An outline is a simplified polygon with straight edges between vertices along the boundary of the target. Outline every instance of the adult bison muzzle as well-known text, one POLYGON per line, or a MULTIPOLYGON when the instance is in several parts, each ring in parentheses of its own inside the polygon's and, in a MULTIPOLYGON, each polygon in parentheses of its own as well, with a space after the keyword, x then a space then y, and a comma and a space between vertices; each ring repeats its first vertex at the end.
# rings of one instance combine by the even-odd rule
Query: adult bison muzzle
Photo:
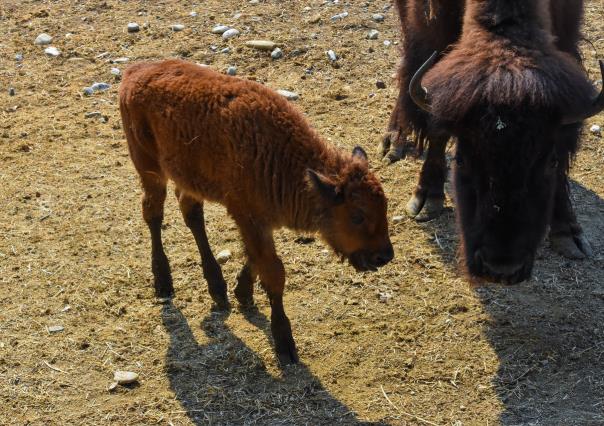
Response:
MULTIPOLYGON (((398 1, 399 11, 405 27, 404 55, 401 70, 401 94, 384 144, 401 153, 410 146, 405 138, 414 132, 411 148, 428 149, 416 191, 408 205, 408 213, 420 220, 427 220, 439 214, 444 202, 443 186, 446 174, 445 145, 450 136, 457 140, 453 174, 458 221, 467 270, 474 276, 511 284, 525 280, 530 276, 536 251, 549 225, 552 246, 567 257, 580 258, 591 255, 591 249, 577 221, 569 198, 568 173, 570 162, 577 149, 582 120, 599 113, 604 107, 604 94, 598 96, 579 64, 577 46, 582 8, 581 1, 471 0, 446 2, 398 1), (433 51, 444 52, 425 61, 433 51)), ((599 64, 604 75, 604 64, 599 64)))

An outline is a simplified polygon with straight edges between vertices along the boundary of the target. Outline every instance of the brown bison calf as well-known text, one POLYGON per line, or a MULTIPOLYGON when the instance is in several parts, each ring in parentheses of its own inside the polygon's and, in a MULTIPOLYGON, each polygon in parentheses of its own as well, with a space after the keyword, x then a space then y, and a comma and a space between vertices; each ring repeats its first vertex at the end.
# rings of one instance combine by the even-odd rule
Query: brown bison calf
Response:
POLYGON ((305 120, 284 98, 259 84, 219 74, 207 68, 177 60, 155 63, 142 63, 127 68, 120 90, 120 108, 131 157, 141 179, 143 190, 143 216, 150 230, 152 245, 152 266, 156 296, 169 297, 174 293, 169 263, 162 246, 161 229, 167 180, 174 181, 183 217, 194 236, 200 252, 203 271, 212 298, 219 307, 226 308, 228 304, 225 280, 208 243, 203 216, 203 200, 222 203, 238 225, 247 255, 247 262, 238 275, 235 296, 242 305, 253 304, 253 283, 258 275, 271 303, 271 326, 278 358, 283 365, 298 360, 290 324, 283 307, 284 267, 276 253, 272 234, 273 230, 284 226, 298 230, 318 232, 332 248, 358 270, 374 270, 393 259, 393 250, 388 233, 386 197, 377 178, 369 171, 365 152, 357 146, 351 156, 344 155, 322 141, 305 120))

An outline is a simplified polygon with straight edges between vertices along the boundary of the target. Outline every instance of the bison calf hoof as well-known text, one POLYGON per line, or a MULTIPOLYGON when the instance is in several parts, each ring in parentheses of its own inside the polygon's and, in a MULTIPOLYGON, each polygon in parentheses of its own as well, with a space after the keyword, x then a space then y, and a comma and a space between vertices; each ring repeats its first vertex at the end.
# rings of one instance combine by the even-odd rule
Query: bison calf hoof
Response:
POLYGON ((280 365, 283 366, 298 363, 299 359, 294 339, 291 332, 291 328, 288 321, 281 326, 275 326, 274 322, 271 324, 273 337, 275 345, 275 349, 280 365))
POLYGON ((444 198, 441 196, 428 196, 424 194, 417 193, 412 196, 407 205, 406 210, 407 214, 418 222, 426 222, 437 218, 441 213, 444 207, 444 198))
POLYGON ((593 255, 593 251, 589 242, 582 232, 575 235, 567 234, 562 234, 550 235, 550 240, 552 249, 563 256, 572 259, 583 259, 591 257, 593 255))

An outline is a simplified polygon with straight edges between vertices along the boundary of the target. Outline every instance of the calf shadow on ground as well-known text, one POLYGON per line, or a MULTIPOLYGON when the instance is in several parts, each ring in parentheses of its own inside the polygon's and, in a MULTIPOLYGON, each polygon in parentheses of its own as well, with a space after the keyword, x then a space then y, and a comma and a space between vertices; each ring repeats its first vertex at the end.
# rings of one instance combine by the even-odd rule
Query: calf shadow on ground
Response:
MULTIPOLYGON (((331 395, 312 374, 304 364, 287 367, 282 378, 276 378, 267 371, 262 360, 224 324, 230 312, 212 312, 202 322, 201 326, 210 342, 199 345, 186 319, 180 310, 171 303, 162 307, 162 321, 170 337, 170 344, 166 357, 166 368, 172 390, 189 418, 195 425, 259 424, 282 425, 310 424, 317 425, 345 424, 356 425, 385 425, 385 423, 369 423, 359 421, 351 410, 331 395)), ((254 309, 244 312, 245 318, 265 333, 270 336, 270 323, 262 313, 254 309)))
MULTIPOLYGON (((588 260, 574 261, 563 258, 551 250, 547 238, 540 249, 531 281, 515 286, 488 286, 476 288, 476 292, 490 318, 484 329, 484 334, 498 355, 500 365, 493 383, 504 408, 499 421, 504 425, 604 425, 604 321, 604 201, 595 193, 573 181, 571 188, 579 220, 594 249, 594 257, 588 260)), ((456 235, 455 222, 452 214, 446 214, 434 222, 425 225, 426 232, 433 236, 435 227, 444 235, 456 235)), ((459 268, 454 264, 457 236, 454 243, 444 247, 438 244, 441 256, 453 268, 459 268)))

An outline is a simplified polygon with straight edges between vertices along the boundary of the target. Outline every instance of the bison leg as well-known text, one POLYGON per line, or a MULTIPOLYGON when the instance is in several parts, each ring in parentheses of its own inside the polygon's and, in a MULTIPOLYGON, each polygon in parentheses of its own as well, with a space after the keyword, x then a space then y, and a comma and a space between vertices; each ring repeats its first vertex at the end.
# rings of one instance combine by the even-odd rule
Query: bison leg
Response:
POLYGON ((553 213, 549 235, 552 249, 565 257, 573 259, 582 259, 592 256, 593 252, 590 244, 576 218, 570 198, 570 193, 567 175, 566 174, 566 166, 564 166, 564 172, 560 173, 556 190, 553 213))
POLYGON ((160 298, 168 298, 173 296, 174 292, 169 261, 164 251, 161 234, 161 228, 163 221, 163 213, 164 203, 166 196, 166 182, 157 175, 149 173, 144 173, 140 176, 144 192, 142 202, 143 217, 148 226, 151 235, 152 255, 152 270, 154 277, 154 286, 156 296, 160 298))
POLYGON ((253 285, 256 278, 252 271, 252 268, 248 261, 243 267, 237 276, 237 284, 234 291, 236 297, 240 304, 244 307, 248 307, 253 306, 254 302, 253 295, 253 285))
POLYGON ((421 170, 418 184, 414 192, 407 205, 407 213, 417 221, 422 222, 431 220, 439 216, 444 206, 444 184, 446 179, 447 169, 445 153, 447 138, 441 136, 430 139, 426 157, 421 170))
POLYGON ((406 122, 402 116, 402 109, 401 105, 405 97, 408 97, 407 90, 402 87, 396 104, 391 116, 387 131, 382 139, 380 147, 380 153, 385 164, 391 164, 404 158, 407 154, 416 150, 416 146, 409 142, 407 139, 410 134, 409 128, 402 123, 406 122))
POLYGON ((284 311, 283 300, 285 277, 285 270, 282 262, 276 253, 271 230, 247 221, 238 221, 251 266, 257 273, 270 301, 271 309, 271 330, 277 356, 281 365, 286 365, 298 362, 297 350, 292 334, 290 322, 284 311))
POLYGON ((181 192, 177 191, 177 196, 182 214, 185 222, 187 226, 191 231, 194 237, 200 254, 203 274, 208 284, 208 289, 211 297, 219 309, 223 310, 228 308, 227 286, 223 276, 221 268, 214 256, 210 247, 206 233, 203 209, 203 204, 181 192))

